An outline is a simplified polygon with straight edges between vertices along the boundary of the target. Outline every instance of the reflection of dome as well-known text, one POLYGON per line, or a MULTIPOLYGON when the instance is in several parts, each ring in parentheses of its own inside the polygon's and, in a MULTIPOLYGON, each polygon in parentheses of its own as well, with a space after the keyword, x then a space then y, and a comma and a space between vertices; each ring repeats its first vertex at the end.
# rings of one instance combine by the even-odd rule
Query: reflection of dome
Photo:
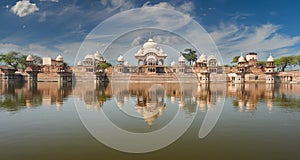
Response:
POLYGON ((26 100, 26 107, 31 107, 32 105, 32 100, 26 100))
POLYGON ((33 61, 34 60, 32 56, 30 55, 28 55, 26 59, 26 61, 33 61))
POLYGON ((171 67, 175 67, 176 66, 176 62, 174 61, 171 62, 171 67))
POLYGON ((56 101, 56 106, 58 107, 62 107, 63 102, 59 101, 56 101))
POLYGON ((80 66, 82 66, 82 62, 80 61, 78 61, 77 65, 80 66))
POLYGON ((238 62, 246 62, 244 57, 241 55, 238 60, 238 62))
POLYGON ((124 58, 121 54, 117 59, 118 62, 124 62, 124 58))
POLYGON ((183 55, 181 55, 178 60, 180 62, 185 62, 186 60, 183 55))
POLYGON ((171 96, 171 101, 174 105, 176 98, 175 96, 171 96))
POLYGON ((181 109, 185 106, 185 102, 181 100, 179 100, 178 103, 179 108, 181 109))
POLYGON ((144 42, 143 48, 157 48, 158 46, 157 47, 157 43, 154 42, 153 39, 150 38, 145 44, 144 42))
POLYGON ((272 55, 270 55, 267 60, 267 62, 274 62, 274 57, 273 59, 272 55))
POLYGON ((123 108, 123 103, 120 101, 118 101, 117 104, 118 108, 121 109, 123 108))
POLYGON ((56 61, 63 61, 63 57, 60 55, 59 54, 56 58, 56 61))

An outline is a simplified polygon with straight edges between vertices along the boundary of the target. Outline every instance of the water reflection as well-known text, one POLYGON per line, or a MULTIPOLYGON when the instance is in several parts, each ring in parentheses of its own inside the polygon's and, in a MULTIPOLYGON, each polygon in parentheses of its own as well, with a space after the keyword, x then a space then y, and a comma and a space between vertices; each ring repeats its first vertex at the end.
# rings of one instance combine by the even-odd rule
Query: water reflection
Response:
POLYGON ((8 111, 17 111, 24 108, 42 106, 56 105, 60 110, 64 101, 67 97, 72 95, 80 100, 84 102, 84 107, 88 110, 98 110, 105 106, 105 102, 115 100, 116 105, 122 110, 130 99, 132 101, 131 105, 140 116, 144 118, 147 123, 151 125, 155 119, 163 114, 168 106, 172 104, 176 105, 179 109, 184 110, 187 114, 194 113, 197 106, 203 112, 215 107, 218 100, 224 97, 231 100, 234 108, 241 112, 256 112, 259 107, 267 107, 268 110, 273 110, 273 106, 277 106, 284 109, 288 109, 294 111, 299 111, 300 93, 300 84, 282 84, 278 85, 259 83, 231 84, 212 84, 208 85, 190 84, 180 84, 172 83, 152 84, 148 83, 142 84, 124 84, 120 83, 95 85, 94 83, 82 83, 70 84, 58 85, 57 83, 41 82, 36 84, 20 83, 1 83, 0 90, 0 107, 8 111))
POLYGON ((30 83, 1 83, 0 91, 1 95, 0 100, 0 107, 8 111, 18 111, 19 109, 26 108, 41 106, 47 106, 51 105, 56 104, 58 110, 60 110, 64 101, 66 97, 72 93, 72 85, 68 84, 62 86, 58 86, 57 83, 38 83, 34 84, 30 83))

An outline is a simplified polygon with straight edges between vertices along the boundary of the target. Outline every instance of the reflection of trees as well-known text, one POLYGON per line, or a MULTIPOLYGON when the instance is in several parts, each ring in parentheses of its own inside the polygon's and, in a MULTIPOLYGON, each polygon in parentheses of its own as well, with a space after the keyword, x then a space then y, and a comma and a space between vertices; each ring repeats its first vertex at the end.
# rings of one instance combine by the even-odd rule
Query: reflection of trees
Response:
POLYGON ((274 103, 278 106, 284 108, 292 109, 293 110, 298 110, 299 112, 300 108, 300 99, 299 97, 295 97, 295 95, 289 95, 282 93, 280 94, 278 94, 274 99, 274 103))
POLYGON ((22 108, 29 107, 35 107, 43 105, 50 105, 54 103, 56 103, 57 107, 61 107, 62 104, 65 98, 72 93, 72 89, 70 85, 66 85, 58 87, 57 83, 13 83, 7 82, 9 83, 2 83, 1 86, 0 90, 2 97, 1 95, 0 102, 0 107, 5 109, 9 111, 16 111, 22 108))
POLYGON ((253 83, 246 83, 244 84, 228 84, 227 87, 227 97, 234 97, 233 104, 234 108, 235 107, 241 111, 250 111, 252 112, 257 110, 257 106, 259 102, 264 101, 266 101, 268 109, 272 111, 273 105, 274 102, 277 106, 283 107, 296 108, 300 108, 299 102, 300 100, 295 96, 300 94, 300 85, 298 84, 277 84, 253 83), (290 96, 285 96, 288 94, 290 96))
POLYGON ((3 83, 2 82, 0 91, 2 96, 1 95, 0 102, 0 107, 9 111, 17 111, 27 106, 27 107, 32 106, 39 106, 41 103, 41 97, 39 93, 36 88, 37 87, 26 88, 25 83, 17 82, 19 83, 10 82, 6 82, 8 83, 3 83))

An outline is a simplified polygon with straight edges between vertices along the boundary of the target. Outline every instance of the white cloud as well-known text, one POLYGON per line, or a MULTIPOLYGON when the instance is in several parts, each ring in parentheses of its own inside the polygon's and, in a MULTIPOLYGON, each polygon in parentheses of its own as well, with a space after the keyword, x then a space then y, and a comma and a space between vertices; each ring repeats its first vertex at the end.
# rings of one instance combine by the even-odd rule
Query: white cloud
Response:
POLYGON ((179 11, 183 13, 188 14, 193 11, 194 7, 194 6, 193 2, 184 2, 183 4, 176 6, 173 5, 169 3, 165 2, 161 2, 157 4, 151 5, 151 4, 149 1, 147 2, 142 6, 143 8, 148 7, 156 7, 168 9, 175 10, 179 11))
POLYGON ((37 11, 39 11, 39 9, 36 5, 35 3, 32 3, 28 0, 21 0, 23 1, 18 1, 11 9, 12 12, 20 17, 23 17, 31 14, 37 11))
POLYGON ((38 1, 45 2, 56 2, 56 3, 60 1, 58 0, 40 0, 38 1))
POLYGON ((179 6, 179 10, 183 12, 184 13, 189 13, 193 11, 195 7, 194 6, 193 2, 187 2, 183 3, 183 4, 179 6))
POLYGON ((100 1, 102 5, 107 7, 106 10, 110 12, 117 10, 115 9, 120 9, 120 11, 123 11, 134 8, 135 7, 133 3, 129 1, 123 0, 102 0, 100 1))
MULTIPOLYGON (((297 44, 300 43, 300 36, 295 36, 293 37, 278 33, 282 26, 271 24, 266 24, 258 26, 248 26, 240 25, 240 26, 233 24, 222 24, 214 30, 210 34, 216 43, 220 51, 225 59, 228 58, 232 57, 241 53, 241 52, 245 53, 253 51, 261 53, 261 58, 266 58, 270 52, 277 54, 274 56, 280 56, 294 50, 297 44)), ((228 62, 231 59, 227 59, 228 62)))
POLYGON ((145 43, 145 37, 139 36, 138 36, 132 41, 131 46, 137 46, 142 44, 145 43))
POLYGON ((0 53, 7 53, 11 51, 14 51, 19 52, 25 55, 31 54, 41 56, 51 55, 55 55, 58 51, 55 51, 48 48, 39 44, 31 44, 24 46, 17 45, 12 43, 0 43, 0 53))

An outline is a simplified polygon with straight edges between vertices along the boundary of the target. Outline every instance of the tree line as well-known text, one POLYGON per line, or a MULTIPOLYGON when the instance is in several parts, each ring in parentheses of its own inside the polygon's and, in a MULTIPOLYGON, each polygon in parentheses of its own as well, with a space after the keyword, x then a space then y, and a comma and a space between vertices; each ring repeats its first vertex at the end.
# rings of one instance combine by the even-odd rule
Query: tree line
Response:
MULTIPOLYGON (((28 55, 24 55, 18 52, 13 51, 6 54, 0 54, 0 63, 10 66, 15 69, 22 69, 24 71, 26 67, 25 64, 27 56, 28 55)), ((37 65, 42 65, 42 58, 38 56, 34 55, 32 55, 32 56, 34 60, 34 64, 37 65)), ((104 63, 98 64, 98 68, 99 67, 102 69, 108 68, 108 67, 112 66, 111 64, 106 62, 107 63, 104 63)), ((63 66, 67 66, 69 65, 65 62, 64 62, 63 66)))
MULTIPOLYGON (((8 65, 14 68, 15 69, 20 69, 24 70, 25 68, 25 64, 27 56, 27 55, 20 54, 22 53, 12 51, 6 54, 0 54, 0 62, 6 65, 8 65)), ((42 58, 38 56, 34 55, 32 55, 32 56, 34 60, 34 64, 39 65, 43 64, 42 63, 42 58)))
MULTIPOLYGON (((274 59, 274 64, 278 71, 284 72, 285 71, 287 67, 298 66, 300 66, 300 55, 293 55, 291 56, 286 56, 280 57, 276 59, 274 59)), ((231 62, 232 63, 237 63, 240 56, 235 56, 231 62)), ((258 61, 258 65, 264 67, 265 67, 266 63, 266 61, 258 61)))

